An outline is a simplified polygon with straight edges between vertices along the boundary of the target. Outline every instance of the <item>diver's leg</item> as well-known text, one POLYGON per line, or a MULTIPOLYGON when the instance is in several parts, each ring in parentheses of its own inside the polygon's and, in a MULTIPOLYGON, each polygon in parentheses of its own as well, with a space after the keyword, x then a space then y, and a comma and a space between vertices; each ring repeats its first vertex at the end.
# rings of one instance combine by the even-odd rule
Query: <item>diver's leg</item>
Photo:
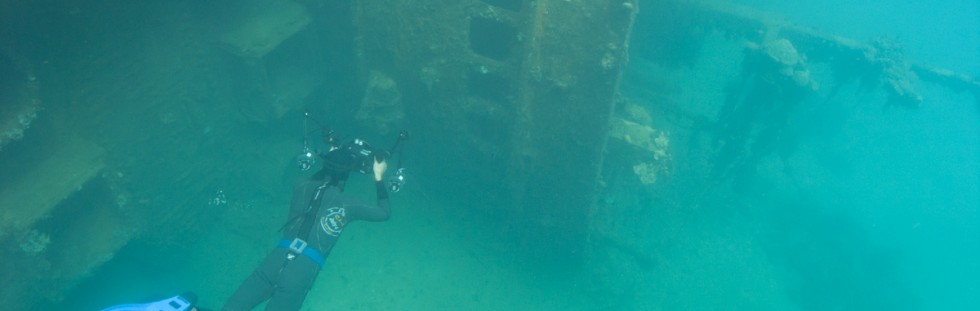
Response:
POLYGON ((253 272, 239 287, 235 292, 228 300, 222 310, 225 311, 245 311, 252 310, 255 306, 268 299, 273 293, 275 289, 276 283, 279 279, 279 272, 286 260, 286 250, 277 248, 269 253, 262 263, 253 272))
POLYGON ((294 259, 283 269, 275 292, 267 304, 265 310, 268 311, 295 311, 300 309, 307 294, 311 288, 315 280, 320 268, 315 262, 304 256, 301 256, 294 259))

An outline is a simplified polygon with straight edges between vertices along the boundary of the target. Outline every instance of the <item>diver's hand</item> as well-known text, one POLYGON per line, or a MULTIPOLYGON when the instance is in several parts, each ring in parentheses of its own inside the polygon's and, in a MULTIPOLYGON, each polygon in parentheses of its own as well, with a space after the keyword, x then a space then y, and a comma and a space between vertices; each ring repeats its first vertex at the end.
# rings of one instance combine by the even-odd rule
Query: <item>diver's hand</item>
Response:
POLYGON ((373 169, 376 181, 381 181, 387 168, 387 164, 386 160, 381 160, 379 163, 378 159, 375 159, 373 169))

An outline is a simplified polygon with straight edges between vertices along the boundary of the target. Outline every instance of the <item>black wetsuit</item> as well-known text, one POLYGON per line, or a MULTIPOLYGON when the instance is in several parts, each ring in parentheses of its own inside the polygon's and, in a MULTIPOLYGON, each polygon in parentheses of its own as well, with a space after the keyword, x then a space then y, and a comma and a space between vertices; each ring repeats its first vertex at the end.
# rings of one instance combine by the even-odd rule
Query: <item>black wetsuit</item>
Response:
POLYGON ((288 223, 284 228, 283 238, 277 247, 270 252, 262 263, 228 300, 223 310, 230 311, 250 310, 265 300, 269 300, 265 310, 299 310, 321 267, 323 259, 327 256, 338 239, 344 227, 350 222, 359 220, 372 221, 386 221, 390 214, 387 190, 381 181, 376 182, 377 196, 377 205, 371 205, 344 195, 336 186, 325 187, 321 181, 304 181, 297 184, 294 190, 288 223), (319 209, 315 218, 307 219, 308 211, 317 209, 311 203, 321 186, 322 190, 319 209), (303 230, 304 224, 310 225, 310 229, 303 230), (308 230, 307 237, 298 237, 308 230), (302 242, 297 242, 297 238, 306 242, 305 247, 302 242))

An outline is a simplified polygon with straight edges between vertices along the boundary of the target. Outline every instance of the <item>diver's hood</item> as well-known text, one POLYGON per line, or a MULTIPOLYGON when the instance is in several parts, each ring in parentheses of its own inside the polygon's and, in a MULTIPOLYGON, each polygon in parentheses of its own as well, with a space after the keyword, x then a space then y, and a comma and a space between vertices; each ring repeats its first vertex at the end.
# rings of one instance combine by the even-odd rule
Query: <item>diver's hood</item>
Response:
POLYGON ((355 163, 355 159, 356 155, 346 149, 342 148, 331 151, 324 156, 323 173, 333 181, 342 182, 347 180, 352 169, 355 163))

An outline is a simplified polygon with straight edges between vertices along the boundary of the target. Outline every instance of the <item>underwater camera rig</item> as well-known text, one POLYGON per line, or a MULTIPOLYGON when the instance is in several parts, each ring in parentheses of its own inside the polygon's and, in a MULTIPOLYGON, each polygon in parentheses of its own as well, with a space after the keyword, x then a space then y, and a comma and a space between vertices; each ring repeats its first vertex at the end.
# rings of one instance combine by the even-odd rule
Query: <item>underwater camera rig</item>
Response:
POLYGON ((317 131, 321 132, 323 141, 328 147, 328 151, 342 150, 350 154, 353 160, 348 169, 365 174, 373 172, 373 165, 376 158, 378 161, 388 159, 397 153, 398 159, 394 174, 387 179, 385 183, 390 191, 399 192, 405 183, 405 170, 402 164, 402 143, 409 139, 409 132, 404 130, 400 131, 397 138, 392 147, 386 150, 376 148, 362 139, 355 138, 338 145, 334 131, 328 127, 322 125, 307 112, 304 115, 304 127, 303 150, 297 158, 297 164, 302 171, 307 171, 315 165, 317 156, 325 159, 326 152, 321 153, 313 150, 309 144, 309 135, 317 131), (308 121, 313 121, 319 128, 312 131, 308 130, 308 121))

